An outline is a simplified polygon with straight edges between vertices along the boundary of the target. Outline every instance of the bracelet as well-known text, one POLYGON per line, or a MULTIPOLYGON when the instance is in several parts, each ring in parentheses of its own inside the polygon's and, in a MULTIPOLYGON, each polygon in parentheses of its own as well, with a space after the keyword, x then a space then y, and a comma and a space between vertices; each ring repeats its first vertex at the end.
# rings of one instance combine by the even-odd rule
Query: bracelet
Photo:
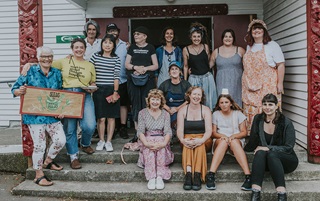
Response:
POLYGON ((134 68, 135 66, 133 64, 132 69, 132 70, 136 70, 134 68))

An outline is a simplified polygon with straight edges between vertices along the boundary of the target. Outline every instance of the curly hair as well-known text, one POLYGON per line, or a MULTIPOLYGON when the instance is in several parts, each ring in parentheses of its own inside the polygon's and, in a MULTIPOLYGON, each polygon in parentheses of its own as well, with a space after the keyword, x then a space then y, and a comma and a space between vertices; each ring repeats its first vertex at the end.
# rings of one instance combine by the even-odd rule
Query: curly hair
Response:
POLYGON ((221 110, 221 109, 219 105, 220 99, 222 98, 226 98, 230 101, 231 105, 231 110, 240 110, 242 113, 242 108, 232 99, 231 95, 227 94, 221 94, 218 98, 217 102, 213 111, 221 110))
POLYGON ((166 101, 162 91, 158 89, 151 89, 148 94, 147 98, 146 99, 146 107, 149 108, 150 108, 150 99, 153 98, 159 98, 161 101, 160 107, 158 108, 162 109, 166 103, 166 101))
POLYGON ((200 103, 203 104, 206 102, 206 98, 204 92, 204 91, 201 87, 197 86, 191 86, 187 91, 185 94, 185 99, 188 103, 189 105, 190 101, 190 96, 193 90, 198 89, 200 89, 202 93, 202 95, 200 103))
POLYGON ((208 39, 207 28, 205 26, 198 22, 193 22, 195 23, 191 23, 189 32, 189 36, 191 39, 192 34, 195 32, 201 34, 201 43, 205 44, 209 44, 208 39))

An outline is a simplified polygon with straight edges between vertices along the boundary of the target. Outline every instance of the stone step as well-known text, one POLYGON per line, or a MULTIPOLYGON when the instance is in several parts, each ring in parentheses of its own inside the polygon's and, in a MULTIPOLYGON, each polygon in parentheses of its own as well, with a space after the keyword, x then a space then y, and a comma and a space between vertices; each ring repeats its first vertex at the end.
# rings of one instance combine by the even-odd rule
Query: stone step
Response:
MULTIPOLYGON (((121 182, 144 182, 146 181, 143 169, 138 167, 136 164, 117 164, 95 163, 82 163, 82 169, 75 170, 71 169, 68 163, 60 164, 65 168, 60 171, 44 170, 45 174, 46 175, 54 180, 83 181, 91 181, 96 182, 100 181, 121 182)), ((302 162, 294 172, 289 174, 284 175, 287 181, 305 181, 320 180, 320 166, 312 164, 302 162)), ((229 164, 221 164, 217 172, 216 177, 216 182, 240 182, 244 181, 244 175, 239 165, 229 164)), ((170 166, 170 170, 172 171, 172 177, 169 182, 184 182, 184 174, 180 163, 175 163, 170 166)), ((30 180, 35 179, 35 171, 31 168, 29 168, 26 173, 26 178, 30 180)), ((266 173, 266 180, 269 181, 271 180, 269 173, 266 173)))
MULTIPOLYGON (((106 152, 105 150, 101 151, 96 151, 93 155, 89 155, 81 151, 80 152, 80 163, 103 163, 107 161, 107 160, 111 160, 115 163, 122 163, 121 156, 121 151, 124 144, 128 142, 128 140, 120 139, 122 138, 117 138, 112 141, 113 146, 114 150, 113 152, 106 152)), ((123 156, 126 163, 135 163, 138 161, 138 157, 139 151, 132 151, 125 149, 123 152, 123 156)), ((181 163, 182 159, 182 150, 179 143, 175 141, 171 149, 174 153, 175 158, 173 162, 181 163)), ((305 150, 297 145, 295 147, 295 151, 298 157, 300 162, 307 161, 307 154, 305 150)), ((66 148, 64 148, 59 154, 56 159, 57 162, 61 163, 66 163, 70 161, 69 156, 67 156, 66 148)), ((224 163, 237 163, 234 157, 227 153, 223 160, 224 163)), ((97 144, 98 140, 97 138, 93 138, 91 147, 95 149, 97 144)), ((253 159, 253 152, 247 154, 248 162, 251 163, 253 159)), ((208 152, 207 157, 208 162, 210 163, 212 158, 212 154, 208 152)))
MULTIPOLYGON (((173 201, 192 201, 196 200, 207 201, 211 200, 220 201, 233 200, 231 201, 250 200, 251 191, 241 191, 240 189, 241 183, 235 182, 217 183, 217 189, 213 191, 206 190, 203 183, 201 191, 186 191, 182 189, 182 183, 175 182, 167 183, 165 185, 165 189, 151 191, 147 189, 147 182, 91 182, 55 181, 54 185, 49 187, 42 187, 35 184, 30 180, 26 180, 12 190, 13 195, 55 197, 72 199, 76 198, 92 200, 142 200, 151 201, 149 200, 166 201, 168 200, 173 201)), ((318 201, 320 196, 320 187, 319 189, 320 180, 315 181, 288 181, 287 183, 288 200, 293 201, 318 201)), ((276 200, 276 192, 272 182, 263 182, 262 201, 276 200)))

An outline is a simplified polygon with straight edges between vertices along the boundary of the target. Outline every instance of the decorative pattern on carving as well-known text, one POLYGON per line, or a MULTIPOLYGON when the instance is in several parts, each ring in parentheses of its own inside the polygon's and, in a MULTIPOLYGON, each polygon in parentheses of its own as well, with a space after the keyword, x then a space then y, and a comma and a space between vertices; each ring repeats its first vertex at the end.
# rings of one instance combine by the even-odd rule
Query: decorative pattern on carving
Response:
POLYGON ((309 119, 308 148, 308 158, 310 162, 320 163, 320 99, 320 22, 320 0, 308 0, 310 11, 310 30, 308 30, 309 39, 308 43, 310 52, 309 61, 311 66, 309 68, 309 103, 309 119))
POLYGON ((203 5, 181 5, 159 6, 146 6, 124 7, 113 7, 113 18, 124 18, 145 17, 167 17, 190 16, 201 16, 224 15, 228 14, 228 4, 205 4, 203 5))
MULTIPOLYGON (((20 57, 20 71, 22 66, 28 62, 37 62, 36 53, 36 49, 38 46, 38 0, 18 0, 18 9, 19 31, 19 35, 20 57)), ((23 154, 26 156, 32 156, 33 148, 33 143, 28 126, 21 123, 22 131, 22 136, 23 154)))

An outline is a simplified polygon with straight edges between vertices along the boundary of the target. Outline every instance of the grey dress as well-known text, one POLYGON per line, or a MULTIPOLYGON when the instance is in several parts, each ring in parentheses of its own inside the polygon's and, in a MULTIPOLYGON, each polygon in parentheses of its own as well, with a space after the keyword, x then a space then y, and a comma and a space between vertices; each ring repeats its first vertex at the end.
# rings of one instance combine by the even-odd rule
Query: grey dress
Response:
POLYGON ((217 89, 219 96, 221 93, 223 88, 227 88, 229 91, 229 93, 235 102, 241 107, 242 107, 242 78, 243 68, 242 59, 240 55, 238 53, 238 46, 236 49, 236 53, 232 56, 228 58, 227 58, 220 56, 218 47, 218 54, 216 60, 217 73, 216 78, 216 83, 217 89))

